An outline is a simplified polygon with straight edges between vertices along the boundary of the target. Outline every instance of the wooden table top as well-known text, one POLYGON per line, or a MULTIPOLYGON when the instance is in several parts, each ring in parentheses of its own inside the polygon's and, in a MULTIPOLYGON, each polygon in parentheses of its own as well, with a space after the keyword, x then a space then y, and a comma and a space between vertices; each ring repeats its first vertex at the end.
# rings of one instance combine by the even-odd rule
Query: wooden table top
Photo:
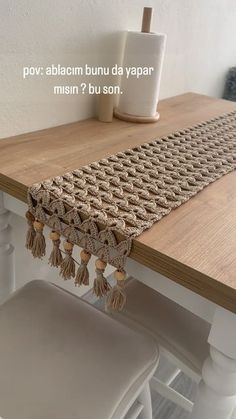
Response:
MULTIPOLYGON (((231 311, 236 312, 236 170, 213 183, 152 227, 135 240, 130 257, 135 260, 231 311)), ((190 93, 161 101, 158 107, 162 118, 155 124, 137 124, 125 122, 114 119, 113 123, 104 123, 91 119, 0 140, 0 189, 26 203, 27 189, 31 184, 53 176, 60 175, 94 161, 161 136, 232 110, 236 110, 236 103, 190 93)))

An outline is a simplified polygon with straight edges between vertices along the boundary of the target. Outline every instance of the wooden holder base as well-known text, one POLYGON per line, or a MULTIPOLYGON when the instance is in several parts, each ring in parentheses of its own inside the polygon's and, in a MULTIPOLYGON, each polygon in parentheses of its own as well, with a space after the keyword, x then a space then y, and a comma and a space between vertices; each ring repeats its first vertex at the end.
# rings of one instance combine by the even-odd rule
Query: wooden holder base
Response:
POLYGON ((130 122, 141 123, 153 123, 158 121, 160 117, 160 114, 157 112, 155 116, 150 117, 140 116, 131 115, 126 113, 121 112, 116 108, 114 108, 114 116, 119 119, 122 120, 130 122))

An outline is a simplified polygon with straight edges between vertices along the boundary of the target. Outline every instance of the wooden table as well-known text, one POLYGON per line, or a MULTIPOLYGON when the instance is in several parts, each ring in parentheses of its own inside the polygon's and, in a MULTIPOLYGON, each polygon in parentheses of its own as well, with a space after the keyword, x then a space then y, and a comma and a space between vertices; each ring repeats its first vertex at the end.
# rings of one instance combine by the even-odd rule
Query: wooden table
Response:
MULTIPOLYGON (((212 323, 212 327, 209 339, 210 344, 225 354, 225 358, 230 357, 232 371, 236 371, 236 236, 236 170, 215 182, 159 222, 135 240, 128 264, 128 271, 141 280, 212 323)), ((157 123, 140 125, 116 120, 111 124, 102 123, 92 119, 4 139, 0 140, 0 190, 5 193, 4 197, 5 207, 0 197, 0 235, 6 231, 6 210, 16 211, 19 201, 26 202, 28 186, 35 182, 64 173, 127 148, 135 146, 182 128, 236 109, 236 103, 215 99, 200 95, 190 93, 161 101, 159 107, 161 118, 157 123)), ((234 382, 236 396, 236 374, 233 380, 231 372, 226 374, 227 367, 224 372, 224 381, 230 380, 234 382)), ((6 262, 0 264, 0 276, 6 273, 6 262)), ((216 382, 219 378, 214 363, 212 369, 216 382)), ((214 419, 231 416, 218 416, 214 413, 214 419)), ((226 395, 220 394, 224 402, 226 395)), ((210 419, 209 414, 202 419, 210 419)))

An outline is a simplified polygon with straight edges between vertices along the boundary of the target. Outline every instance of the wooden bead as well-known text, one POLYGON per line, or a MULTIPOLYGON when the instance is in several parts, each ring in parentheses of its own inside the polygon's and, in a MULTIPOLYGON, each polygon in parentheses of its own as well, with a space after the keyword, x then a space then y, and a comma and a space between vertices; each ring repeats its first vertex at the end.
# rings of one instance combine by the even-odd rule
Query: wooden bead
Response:
POLYGON ((124 281, 126 277, 126 273, 125 271, 121 271, 117 270, 114 272, 114 276, 117 281, 124 281))
POLYGON ((63 245, 65 250, 67 251, 71 251, 73 248, 73 244, 67 241, 64 241, 63 245))
POLYGON ((97 259, 95 263, 96 268, 100 270, 105 270, 105 269, 107 265, 107 263, 100 259, 97 259))
POLYGON ((81 260, 82 261, 86 263, 88 263, 89 259, 90 261, 91 256, 92 255, 84 250, 82 250, 80 254, 81 260))
POLYGON ((57 232, 53 231, 50 233, 50 238, 52 241, 56 241, 59 240, 60 236, 57 232))
POLYGON ((43 230, 44 226, 44 224, 38 221, 34 221, 33 225, 35 230, 39 232, 43 230))

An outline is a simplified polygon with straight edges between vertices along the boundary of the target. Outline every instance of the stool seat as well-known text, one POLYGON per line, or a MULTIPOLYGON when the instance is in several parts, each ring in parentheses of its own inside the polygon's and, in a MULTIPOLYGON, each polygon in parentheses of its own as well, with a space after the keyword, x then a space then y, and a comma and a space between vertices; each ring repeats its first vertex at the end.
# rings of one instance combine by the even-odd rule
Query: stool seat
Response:
POLYGON ((127 296, 127 302, 123 311, 112 315, 124 324, 129 325, 133 328, 146 330, 155 337, 162 350, 167 352, 180 361, 182 370, 191 376, 193 372, 200 376, 203 363, 209 354, 209 346, 207 340, 210 330, 210 324, 190 312, 174 302, 133 278, 126 281, 125 289, 127 296))
POLYGON ((121 419, 127 409, 127 405, 141 387, 144 380, 151 377, 157 366, 159 356, 156 342, 150 337, 130 329, 82 300, 54 285, 39 280, 31 282, 18 291, 7 301, 0 308, 0 417, 7 419, 110 419, 121 419))

